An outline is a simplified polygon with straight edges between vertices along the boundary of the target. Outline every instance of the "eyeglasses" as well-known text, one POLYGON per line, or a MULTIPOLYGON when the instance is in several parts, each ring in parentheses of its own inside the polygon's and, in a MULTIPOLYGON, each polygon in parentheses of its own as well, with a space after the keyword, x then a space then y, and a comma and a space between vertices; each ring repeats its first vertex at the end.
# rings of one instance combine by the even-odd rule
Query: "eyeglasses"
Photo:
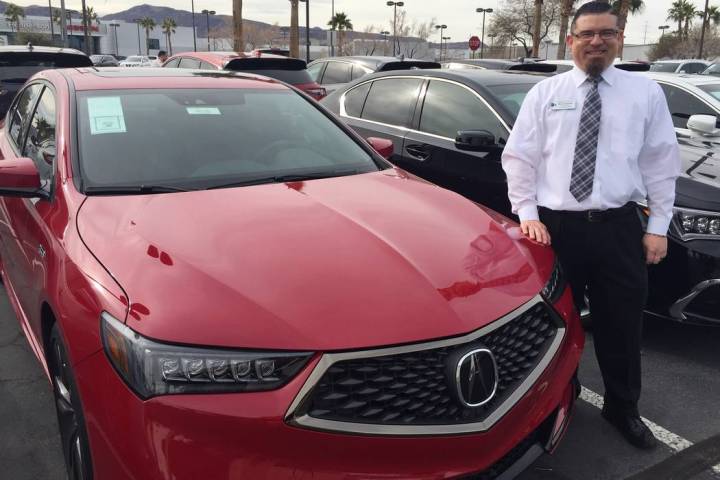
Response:
POLYGON ((609 40, 617 38, 618 30, 614 29, 606 29, 598 32, 592 31, 581 31, 572 35, 581 40, 585 41, 589 41, 593 39, 597 35, 603 40, 609 40))

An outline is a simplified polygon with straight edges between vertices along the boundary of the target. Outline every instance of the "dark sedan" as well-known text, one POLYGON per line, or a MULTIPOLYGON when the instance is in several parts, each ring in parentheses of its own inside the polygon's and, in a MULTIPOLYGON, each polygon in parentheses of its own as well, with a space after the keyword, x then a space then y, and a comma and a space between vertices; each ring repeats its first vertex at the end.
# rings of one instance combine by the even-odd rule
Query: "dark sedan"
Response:
MULTIPOLYGON (((455 70, 444 69, 390 72, 368 76, 329 95, 322 103, 337 114, 364 137, 379 136, 392 139, 394 143, 392 162, 410 172, 492 208, 506 215, 511 215, 505 175, 501 165, 501 154, 522 102, 531 87, 546 77, 536 74, 509 71, 469 69, 455 70)), ((651 292, 648 307, 650 313, 680 321, 720 323, 720 165, 714 156, 717 144, 681 139, 685 173, 677 182, 676 215, 670 230, 670 253, 666 261, 650 268, 651 292)))

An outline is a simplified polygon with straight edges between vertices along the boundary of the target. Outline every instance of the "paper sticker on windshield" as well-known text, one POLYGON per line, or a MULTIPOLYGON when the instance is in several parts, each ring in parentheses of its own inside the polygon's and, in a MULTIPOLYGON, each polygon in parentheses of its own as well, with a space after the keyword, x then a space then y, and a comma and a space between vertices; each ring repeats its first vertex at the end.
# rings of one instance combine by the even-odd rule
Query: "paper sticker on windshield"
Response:
POLYGON ((215 107, 186 107, 187 113, 191 115, 221 115, 219 108, 215 107))
POLYGON ((92 97, 88 99, 88 110, 91 134, 126 133, 126 128, 122 106, 120 97, 92 97))

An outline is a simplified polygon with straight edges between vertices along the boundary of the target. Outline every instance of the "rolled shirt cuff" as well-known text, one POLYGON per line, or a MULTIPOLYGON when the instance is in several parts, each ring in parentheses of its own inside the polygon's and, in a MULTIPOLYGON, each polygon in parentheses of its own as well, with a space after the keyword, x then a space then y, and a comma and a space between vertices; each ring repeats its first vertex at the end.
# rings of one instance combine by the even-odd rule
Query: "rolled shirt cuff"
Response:
POLYGON ((539 220, 538 210, 536 204, 527 204, 518 208, 517 214, 520 220, 521 221, 539 220))
POLYGON ((671 220, 671 218, 667 218, 654 216, 650 215, 647 226, 646 231, 648 233, 665 236, 667 234, 671 220))

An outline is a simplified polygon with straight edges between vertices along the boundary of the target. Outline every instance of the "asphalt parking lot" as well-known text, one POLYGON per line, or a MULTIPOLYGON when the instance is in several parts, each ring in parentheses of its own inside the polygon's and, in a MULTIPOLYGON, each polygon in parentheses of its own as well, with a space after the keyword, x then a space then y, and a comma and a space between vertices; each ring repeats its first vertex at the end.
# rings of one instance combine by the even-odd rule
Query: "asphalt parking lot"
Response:
MULTIPOLYGON (((607 479, 650 480, 673 479, 720 480, 720 361, 720 328, 680 325, 648 318, 646 322, 643 356, 644 362, 644 393, 641 402, 641 414, 651 422, 664 443, 651 453, 637 450, 627 444, 600 416, 598 393, 602 395, 602 384, 592 347, 592 335, 588 334, 585 354, 581 367, 581 380, 585 389, 566 437, 553 456, 545 456, 518 478, 523 480, 568 479, 598 480, 607 479)), ((31 351, 7 300, 4 290, 0 290, 0 478, 16 480, 57 480, 65 478, 50 387, 31 351)))

